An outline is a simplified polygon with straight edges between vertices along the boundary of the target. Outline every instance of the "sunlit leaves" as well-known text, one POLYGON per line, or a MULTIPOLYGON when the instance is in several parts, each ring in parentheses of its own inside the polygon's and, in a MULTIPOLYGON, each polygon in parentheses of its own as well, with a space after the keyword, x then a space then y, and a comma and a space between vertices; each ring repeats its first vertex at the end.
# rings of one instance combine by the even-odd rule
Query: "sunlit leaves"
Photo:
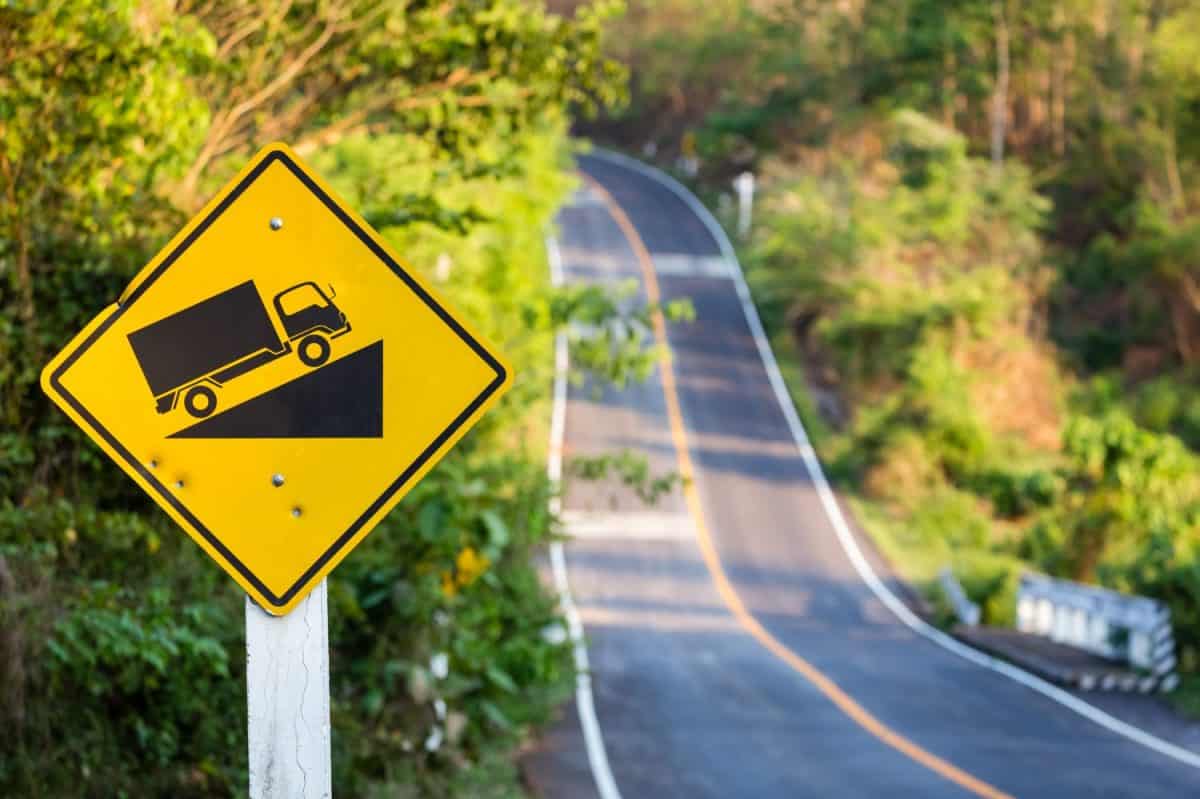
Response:
POLYGON ((97 795, 230 795, 243 787, 244 725, 228 725, 226 710, 245 701, 238 678, 242 597, 115 469, 47 406, 35 383, 45 355, 118 295, 131 274, 257 147, 276 137, 292 142, 514 363, 519 379, 512 391, 331 579, 338 783, 348 795, 392 795, 391 783, 425 796, 475 795, 517 784, 507 758, 533 724, 544 720, 571 685, 570 649, 543 632, 558 623, 558 612, 533 566, 534 550, 553 533, 541 430, 550 381, 552 338, 570 320, 552 314, 543 236, 558 203, 570 188, 566 113, 619 95, 618 69, 599 55, 603 7, 564 20, 528 2, 394 3, 375 0, 300 0, 288 3, 51 0, 0 4, 0 566, 14 585, 0 587, 3 663, 29 664, 18 680, 1 669, 3 697, 25 691, 23 725, 0 745, 0 785, 13 795, 69 792, 84 783, 97 795))

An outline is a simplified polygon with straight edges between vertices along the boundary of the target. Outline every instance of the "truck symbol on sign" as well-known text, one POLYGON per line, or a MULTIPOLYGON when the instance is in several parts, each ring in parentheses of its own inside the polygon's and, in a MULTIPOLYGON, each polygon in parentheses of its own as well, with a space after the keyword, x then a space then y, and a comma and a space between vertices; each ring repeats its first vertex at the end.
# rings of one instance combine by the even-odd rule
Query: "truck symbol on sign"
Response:
POLYGON ((204 419, 217 409, 217 390, 233 379, 281 357, 295 349, 300 362, 315 369, 330 359, 332 339, 348 333, 352 326, 334 302, 332 286, 328 295, 313 281, 302 282, 278 293, 273 300, 274 320, 252 279, 226 290, 127 335, 139 365, 155 399, 157 412, 163 415, 181 403, 191 416, 204 419), (278 321, 284 333, 281 337, 274 321, 278 321))

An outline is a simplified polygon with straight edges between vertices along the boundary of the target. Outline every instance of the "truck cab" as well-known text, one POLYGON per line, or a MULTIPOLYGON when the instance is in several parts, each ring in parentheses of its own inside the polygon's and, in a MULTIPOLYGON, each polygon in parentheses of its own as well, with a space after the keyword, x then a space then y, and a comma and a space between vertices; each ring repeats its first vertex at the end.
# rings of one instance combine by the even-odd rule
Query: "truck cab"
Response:
POLYGON ((346 317, 315 282, 306 281, 280 292, 274 299, 275 310, 289 341, 295 341, 314 331, 324 332, 332 337, 349 331, 350 327, 346 317))

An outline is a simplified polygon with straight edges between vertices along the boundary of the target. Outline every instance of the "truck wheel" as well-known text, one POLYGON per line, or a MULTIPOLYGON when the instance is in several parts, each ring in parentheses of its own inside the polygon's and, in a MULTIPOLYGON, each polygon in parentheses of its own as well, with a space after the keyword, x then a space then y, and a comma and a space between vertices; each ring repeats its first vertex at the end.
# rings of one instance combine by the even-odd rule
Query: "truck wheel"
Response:
POLYGON ((298 356, 303 363, 310 367, 317 367, 323 364, 329 359, 331 351, 330 343, 322 335, 314 334, 306 337, 301 340, 298 347, 298 356))
POLYGON ((206 418, 215 411, 217 404, 217 398, 215 392, 206 385, 198 385, 188 389, 184 397, 184 407, 190 415, 196 418, 206 418))

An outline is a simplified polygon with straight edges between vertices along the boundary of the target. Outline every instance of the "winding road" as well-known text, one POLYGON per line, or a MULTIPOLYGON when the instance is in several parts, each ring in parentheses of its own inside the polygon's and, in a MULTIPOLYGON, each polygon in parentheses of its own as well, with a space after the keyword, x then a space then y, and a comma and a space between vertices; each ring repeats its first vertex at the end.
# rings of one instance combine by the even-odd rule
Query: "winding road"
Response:
POLYGON ((1200 795, 1200 757, 1131 728, 1073 697, 962 648, 926 627, 899 601, 886 569, 851 529, 823 477, 765 356, 739 272, 693 201, 659 177, 613 155, 595 154, 578 162, 588 182, 559 217, 558 254, 567 282, 635 283, 644 300, 691 298, 697 321, 657 326, 666 356, 650 380, 621 391, 585 385, 566 390, 563 450, 567 456, 630 449, 645 453, 656 471, 677 471, 689 479, 650 508, 619 485, 571 482, 562 502, 571 538, 562 563, 583 626, 590 668, 575 703, 523 762, 533 790, 539 797, 682 797, 1178 797, 1200 795))

